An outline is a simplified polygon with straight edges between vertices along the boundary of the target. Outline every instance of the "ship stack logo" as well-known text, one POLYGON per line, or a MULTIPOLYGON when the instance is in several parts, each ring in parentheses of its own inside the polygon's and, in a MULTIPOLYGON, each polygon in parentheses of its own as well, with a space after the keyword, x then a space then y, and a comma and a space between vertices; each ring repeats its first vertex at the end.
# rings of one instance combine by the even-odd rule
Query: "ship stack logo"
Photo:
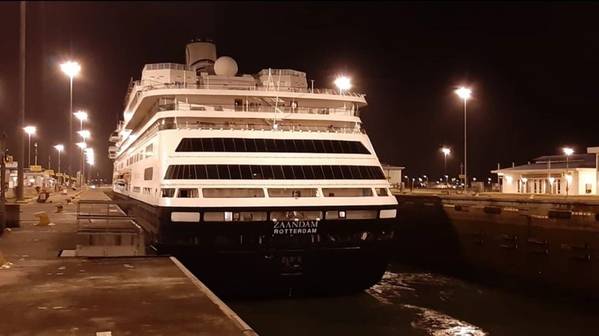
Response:
POLYGON ((291 220, 289 221, 275 221, 273 228, 273 235, 282 235, 305 234, 316 234, 318 230, 319 220, 291 220))

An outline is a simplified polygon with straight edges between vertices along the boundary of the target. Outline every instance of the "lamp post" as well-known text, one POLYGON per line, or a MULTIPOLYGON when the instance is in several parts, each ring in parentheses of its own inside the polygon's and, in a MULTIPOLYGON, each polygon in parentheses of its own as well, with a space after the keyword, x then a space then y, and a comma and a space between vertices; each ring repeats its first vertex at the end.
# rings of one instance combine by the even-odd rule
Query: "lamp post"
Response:
MULTIPOLYGON (((60 174, 61 170, 61 161, 60 159, 61 153, 64 149, 64 145, 60 144, 58 144, 54 146, 58 154, 58 166, 57 173, 60 174)), ((63 180, 64 182, 64 179, 63 180)))
POLYGON ((31 166, 31 142, 31 136, 35 134, 37 129, 35 126, 26 126, 25 128, 24 126, 24 130, 28 135, 28 166, 31 166))
POLYGON ((72 114, 80 121, 80 130, 83 130, 83 122, 88 120, 88 113, 80 110, 72 114))
POLYGON ((569 173, 569 156, 573 154, 574 152, 574 150, 572 148, 568 147, 564 147, 563 150, 563 152, 566 156, 566 194, 568 197, 569 191, 569 185, 571 181, 572 178, 570 174, 569 173))
POLYGON ((463 100, 464 108, 464 191, 466 191, 468 187, 467 166, 467 100, 471 98, 472 89, 464 87, 461 87, 454 91, 459 97, 459 98, 463 100))
MULTIPOLYGON (((87 148, 87 144, 86 147, 82 148, 81 171, 81 175, 82 182, 82 186, 84 182, 85 170, 85 154, 84 150, 87 148)), ((89 139, 92 133, 88 130, 81 130, 77 132, 82 138, 84 144, 86 144, 87 139, 89 139)))
POLYGON ((37 141, 35 142, 34 143, 34 165, 38 166, 37 165, 38 151, 38 145, 37 141))
MULTIPOLYGON (((82 165, 83 167, 84 157, 84 152, 87 147, 87 144, 84 142, 80 142, 76 144, 81 150, 82 160, 82 165)), ((80 186, 83 187, 83 169, 81 170, 80 181, 80 186)))
POLYGON ((447 156, 451 153, 451 149, 447 147, 442 147, 441 150, 444 156, 444 175, 446 178, 446 187, 448 184, 448 179, 446 162, 447 160, 447 156))
MULTIPOLYGON (((73 144, 72 137, 73 131, 72 124, 73 104, 73 81, 74 77, 78 75, 82 67, 76 62, 72 61, 68 61, 60 64, 60 68, 69 78, 69 93, 70 97, 69 114, 68 120, 69 122, 69 142, 68 149, 67 153, 73 150, 73 144)), ((68 163, 67 172, 71 175, 71 155, 69 155, 69 159, 68 163)))

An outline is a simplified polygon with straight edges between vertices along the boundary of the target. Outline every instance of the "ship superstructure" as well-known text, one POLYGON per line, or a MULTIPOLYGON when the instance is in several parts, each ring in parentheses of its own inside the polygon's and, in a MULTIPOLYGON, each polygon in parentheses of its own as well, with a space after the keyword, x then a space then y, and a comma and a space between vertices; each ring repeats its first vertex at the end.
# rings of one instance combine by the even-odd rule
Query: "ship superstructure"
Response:
POLYGON ((287 69, 265 69, 253 75, 239 75, 236 62, 230 57, 217 57, 215 45, 208 41, 194 41, 186 47, 186 64, 162 63, 144 65, 140 81, 131 82, 125 101, 123 120, 111 137, 110 157, 114 159, 114 192, 119 197, 133 200, 136 206, 129 209, 144 228, 150 243, 161 252, 177 254, 182 258, 219 269, 218 281, 236 283, 232 275, 246 267, 281 279, 297 278, 314 285, 322 279, 343 276, 348 271, 353 274, 358 288, 368 286, 380 279, 387 261, 383 246, 394 236, 390 226, 396 215, 396 200, 392 195, 372 145, 362 126, 359 113, 367 104, 364 95, 328 89, 316 89, 308 85, 305 72, 287 69))

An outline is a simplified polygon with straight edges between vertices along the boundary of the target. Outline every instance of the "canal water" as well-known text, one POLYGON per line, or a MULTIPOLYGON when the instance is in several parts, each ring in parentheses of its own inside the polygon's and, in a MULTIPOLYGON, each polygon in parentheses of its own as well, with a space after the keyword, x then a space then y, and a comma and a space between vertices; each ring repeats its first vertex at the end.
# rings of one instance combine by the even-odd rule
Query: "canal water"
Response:
POLYGON ((545 296, 537 294, 532 295, 495 286, 491 287, 452 277, 423 271, 398 264, 391 264, 381 283, 364 292, 347 296, 324 297, 241 299, 230 299, 227 303, 262 336, 286 335, 290 336, 351 335, 383 336, 392 335, 471 336, 495 335, 599 335, 597 323, 599 319, 599 302, 586 302, 581 299, 565 298, 550 292, 545 296))

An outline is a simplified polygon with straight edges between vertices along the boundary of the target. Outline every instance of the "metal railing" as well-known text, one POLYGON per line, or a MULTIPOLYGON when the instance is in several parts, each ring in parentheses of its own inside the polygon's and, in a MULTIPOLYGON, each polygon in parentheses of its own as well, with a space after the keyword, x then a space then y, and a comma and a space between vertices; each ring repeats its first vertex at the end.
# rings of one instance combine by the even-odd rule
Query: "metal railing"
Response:
POLYGON ((286 87, 282 89, 277 89, 266 86, 261 86, 253 85, 249 86, 235 85, 224 85, 204 83, 199 84, 193 83, 168 83, 164 84, 147 82, 139 80, 132 82, 131 88, 126 97, 125 101, 130 103, 125 106, 134 106, 141 95, 142 92, 163 89, 195 89, 236 90, 242 90, 264 92, 291 92, 315 94, 324 94, 342 96, 365 98, 364 94, 347 91, 342 91, 331 89, 315 89, 291 87, 286 87), (130 97, 133 93, 133 98, 130 97))

